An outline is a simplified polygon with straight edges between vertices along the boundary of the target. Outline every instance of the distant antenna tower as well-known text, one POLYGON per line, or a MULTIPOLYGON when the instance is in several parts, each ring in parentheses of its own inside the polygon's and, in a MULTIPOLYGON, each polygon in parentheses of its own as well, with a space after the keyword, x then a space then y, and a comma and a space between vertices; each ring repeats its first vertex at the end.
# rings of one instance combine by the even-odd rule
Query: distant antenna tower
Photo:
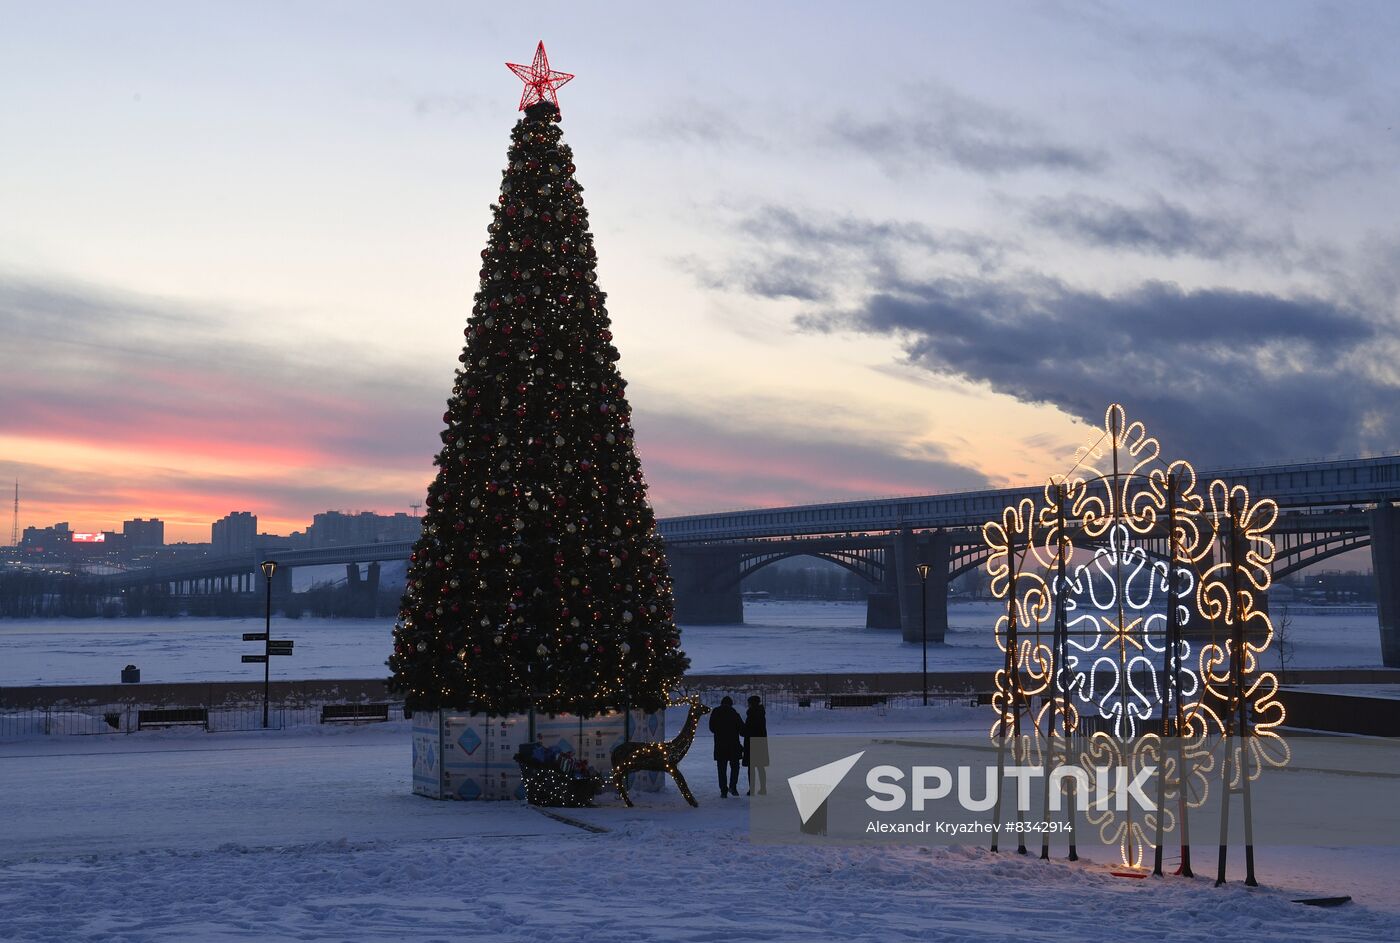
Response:
POLYGON ((15 484, 12 528, 10 542, 10 547, 18 547, 19 543, 19 483, 16 478, 15 484))
POLYGON ((412 503, 409 505, 413 512, 413 516, 416 518, 418 515, 418 509, 422 506, 421 503, 412 503))

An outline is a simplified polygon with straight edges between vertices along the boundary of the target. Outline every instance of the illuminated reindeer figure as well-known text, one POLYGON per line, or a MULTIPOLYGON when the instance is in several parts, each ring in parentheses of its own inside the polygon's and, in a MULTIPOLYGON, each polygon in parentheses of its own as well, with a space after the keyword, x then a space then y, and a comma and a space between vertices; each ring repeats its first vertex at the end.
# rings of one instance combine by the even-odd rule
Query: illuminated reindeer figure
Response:
POLYGON ((681 731, 671 741, 655 743, 628 741, 617 746, 612 752, 612 784, 628 807, 634 806, 626 789, 626 778, 629 773, 641 771, 666 772, 673 778, 681 794, 691 806, 698 805, 678 767, 691 745, 701 717, 711 711, 697 698, 686 698, 689 710, 681 731))

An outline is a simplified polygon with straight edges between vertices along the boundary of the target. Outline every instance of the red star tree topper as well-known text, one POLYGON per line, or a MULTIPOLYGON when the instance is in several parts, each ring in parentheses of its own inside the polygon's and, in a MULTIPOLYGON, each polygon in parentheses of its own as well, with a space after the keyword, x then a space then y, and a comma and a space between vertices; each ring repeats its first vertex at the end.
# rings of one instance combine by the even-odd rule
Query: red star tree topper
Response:
POLYGON ((543 42, 539 41, 532 64, 528 65, 506 63, 507 67, 525 83, 519 108, 522 112, 531 105, 545 101, 551 102, 558 108, 557 89, 571 80, 575 75, 551 70, 543 42))

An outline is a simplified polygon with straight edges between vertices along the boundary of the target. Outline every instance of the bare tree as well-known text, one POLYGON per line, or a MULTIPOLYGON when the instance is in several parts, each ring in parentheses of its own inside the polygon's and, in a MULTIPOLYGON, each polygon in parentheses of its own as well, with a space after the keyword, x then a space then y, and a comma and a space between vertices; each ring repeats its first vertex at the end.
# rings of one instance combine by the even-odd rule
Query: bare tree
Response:
POLYGON ((1289 607, 1285 605, 1281 612, 1275 628, 1275 633, 1280 663, 1280 684, 1286 684, 1288 671, 1293 662, 1296 650, 1296 646, 1291 633, 1292 623, 1289 607))

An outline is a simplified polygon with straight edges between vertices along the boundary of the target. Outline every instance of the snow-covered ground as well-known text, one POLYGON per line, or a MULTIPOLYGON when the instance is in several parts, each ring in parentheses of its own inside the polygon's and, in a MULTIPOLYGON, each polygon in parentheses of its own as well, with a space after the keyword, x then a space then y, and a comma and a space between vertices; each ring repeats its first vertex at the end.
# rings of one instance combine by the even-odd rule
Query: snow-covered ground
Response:
MULTIPOLYGON (((689 809, 671 787, 628 811, 607 795, 599 808, 568 813, 608 831, 590 834, 517 803, 439 803, 410 795, 409 732, 398 723, 359 728, 247 734, 147 733, 107 738, 26 739, 0 744, 0 793, 6 797, 0 831, 0 941, 452 941, 486 939, 533 941, 1041 940, 1092 943, 1141 938, 1215 942, 1233 939, 1356 941, 1400 940, 1400 852, 1393 849, 1258 849, 1262 889, 1176 878, 1132 880, 1113 877, 1102 863, 1046 862, 973 848, 767 846, 747 841, 746 799, 719 800, 703 731, 682 767, 702 805, 689 809), (1351 894, 1356 903, 1330 910, 1293 904, 1293 897, 1351 894)), ((829 712, 777 708, 770 719, 775 736, 838 732, 887 735, 917 730, 985 729, 985 718, 967 709, 829 712)))
MULTIPOLYGON (((242 664, 238 656, 255 650, 240 634, 263 629, 260 619, 110 620, 0 621, 0 685, 117 682, 123 665, 137 664, 145 682, 229 680, 260 676, 260 666, 242 664)), ((692 671, 746 673, 920 670, 920 645, 904 643, 897 631, 865 629, 865 603, 756 601, 745 603, 745 625, 683 627, 683 644, 692 661, 692 671)), ((273 664, 276 675, 293 678, 372 678, 385 676, 392 620, 276 619, 273 637, 295 639, 296 654, 273 664)), ((1296 651, 1292 667, 1379 667, 1379 631, 1375 613, 1352 609, 1349 614, 1292 615, 1291 635, 1296 651)), ((991 632, 998 608, 988 604, 963 602, 950 606, 948 642, 930 647, 929 670, 995 669, 1000 663, 991 632)))

